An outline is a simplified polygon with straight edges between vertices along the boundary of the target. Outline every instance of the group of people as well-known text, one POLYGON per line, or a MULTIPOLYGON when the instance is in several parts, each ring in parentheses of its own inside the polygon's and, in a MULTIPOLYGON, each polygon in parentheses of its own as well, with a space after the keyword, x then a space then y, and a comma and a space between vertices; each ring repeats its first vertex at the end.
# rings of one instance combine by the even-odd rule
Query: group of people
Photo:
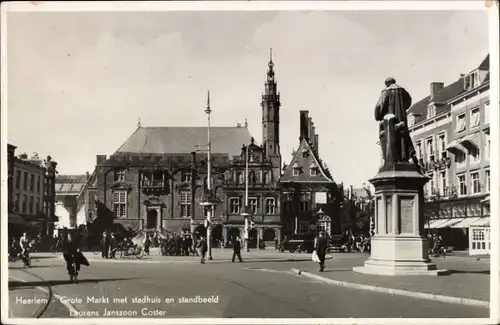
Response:
POLYGON ((359 233, 352 233, 346 232, 346 233, 343 238, 343 242, 345 243, 346 248, 348 252, 369 252, 371 247, 371 237, 368 235, 361 232, 359 233))

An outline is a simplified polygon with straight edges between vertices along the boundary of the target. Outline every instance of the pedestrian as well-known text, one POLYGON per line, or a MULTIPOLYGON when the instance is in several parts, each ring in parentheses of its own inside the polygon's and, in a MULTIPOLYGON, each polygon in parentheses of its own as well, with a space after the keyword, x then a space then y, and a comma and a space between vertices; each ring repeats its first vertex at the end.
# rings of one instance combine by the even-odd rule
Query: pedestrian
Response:
POLYGON ((317 255, 320 261, 319 263, 320 265, 320 272, 323 272, 325 267, 324 263, 327 250, 328 247, 326 237, 325 239, 324 234, 322 230, 321 232, 320 230, 318 239, 316 243, 315 248, 317 255))
POLYGON ((198 242, 197 248, 199 249, 199 253, 201 256, 201 264, 205 264, 205 258, 207 250, 207 243, 205 238, 203 237, 205 236, 201 236, 200 240, 198 242))
POLYGON ((102 254, 102 258, 108 258, 108 254, 110 246, 110 241, 108 237, 108 235, 106 231, 104 231, 102 235, 101 244, 102 254))
POLYGON ((111 233, 110 244, 110 254, 111 258, 115 258, 116 253, 118 246, 118 241, 115 234, 113 233, 111 233))
POLYGON ((146 234, 143 245, 144 245, 144 251, 149 257, 150 253, 150 247, 152 244, 151 236, 148 236, 150 235, 146 233, 146 234))
POLYGON ((193 236, 192 245, 191 250, 192 248, 193 255, 199 256, 199 254, 197 248, 197 237, 195 236, 193 236))
POLYGON ((235 260, 236 255, 237 256, 239 261, 239 262, 243 262, 241 255, 241 240, 239 236, 237 236, 233 241, 233 252, 232 261, 234 264, 235 260))

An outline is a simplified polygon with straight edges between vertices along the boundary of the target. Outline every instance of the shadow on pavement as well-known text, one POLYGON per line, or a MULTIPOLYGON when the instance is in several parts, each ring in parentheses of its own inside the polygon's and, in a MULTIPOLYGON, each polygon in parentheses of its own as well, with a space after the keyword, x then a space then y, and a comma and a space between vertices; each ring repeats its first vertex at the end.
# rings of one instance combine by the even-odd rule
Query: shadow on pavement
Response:
POLYGON ((473 271, 455 270, 451 270, 449 271, 453 274, 481 274, 490 275, 490 270, 473 271))
MULTIPOLYGON (((69 279, 67 280, 58 280, 36 281, 30 281, 26 282, 18 281, 9 281, 9 289, 14 289, 28 287, 32 287, 39 286, 43 287, 48 285, 52 286, 70 284, 74 284, 69 279)), ((84 283, 96 283, 112 281, 132 280, 138 278, 117 278, 113 279, 79 279, 77 284, 84 283)))

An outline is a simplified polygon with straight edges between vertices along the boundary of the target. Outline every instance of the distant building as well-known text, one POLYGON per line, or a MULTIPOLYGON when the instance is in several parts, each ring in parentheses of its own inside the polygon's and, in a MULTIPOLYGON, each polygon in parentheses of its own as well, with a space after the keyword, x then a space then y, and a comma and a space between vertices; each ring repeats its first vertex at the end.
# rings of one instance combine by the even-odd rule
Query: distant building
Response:
POLYGON ((329 171, 321 160, 319 154, 319 137, 315 132, 314 124, 309 116, 309 111, 300 111, 300 133, 298 149, 292 153, 293 157, 289 164, 283 167, 283 174, 279 180, 279 184, 282 194, 281 203, 282 207, 282 219, 285 235, 309 233, 316 233, 323 230, 327 235, 341 235, 341 226, 340 205, 343 199, 343 194, 333 179, 329 171))
MULTIPOLYGON (((430 179, 425 188, 426 204, 426 228, 438 233, 444 237, 445 242, 459 249, 469 248, 470 226, 489 226, 490 211, 488 201, 490 189, 490 157, 489 68, 489 54, 480 65, 469 73, 461 76, 458 80, 447 86, 442 83, 431 83, 429 96, 415 103, 408 111, 408 122, 419 160, 423 170, 430 179)), ((474 237, 483 238, 485 251, 489 251, 486 237, 490 234, 482 232, 474 237)), ((477 243, 482 247, 483 243, 477 243)))
POLYGON ((58 216, 59 220, 56 225, 57 228, 74 228, 87 223, 87 218, 92 218, 92 211, 89 211, 88 200, 88 188, 90 184, 90 179, 91 177, 88 173, 84 175, 58 175, 56 179, 56 215, 58 216))
POLYGON ((42 161, 35 152, 29 159, 27 154, 22 154, 15 156, 15 146, 8 145, 9 189, 8 200, 9 198, 9 232, 14 233, 17 235, 21 232, 26 231, 38 233, 43 233, 47 235, 52 235, 54 222, 56 219, 54 201, 55 195, 54 184, 57 163, 53 161, 49 155, 46 160, 42 161))

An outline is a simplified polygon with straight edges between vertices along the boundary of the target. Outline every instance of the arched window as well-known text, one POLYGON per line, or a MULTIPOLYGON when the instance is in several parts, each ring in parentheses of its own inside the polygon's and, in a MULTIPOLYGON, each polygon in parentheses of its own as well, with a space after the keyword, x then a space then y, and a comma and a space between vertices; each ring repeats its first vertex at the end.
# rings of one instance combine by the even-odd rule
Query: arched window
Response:
POLYGON ((238 172, 238 184, 244 184, 245 182, 245 174, 240 172, 238 172))
POLYGON ((264 172, 262 178, 262 184, 265 184, 263 185, 267 184, 268 178, 268 173, 266 172, 264 172))

